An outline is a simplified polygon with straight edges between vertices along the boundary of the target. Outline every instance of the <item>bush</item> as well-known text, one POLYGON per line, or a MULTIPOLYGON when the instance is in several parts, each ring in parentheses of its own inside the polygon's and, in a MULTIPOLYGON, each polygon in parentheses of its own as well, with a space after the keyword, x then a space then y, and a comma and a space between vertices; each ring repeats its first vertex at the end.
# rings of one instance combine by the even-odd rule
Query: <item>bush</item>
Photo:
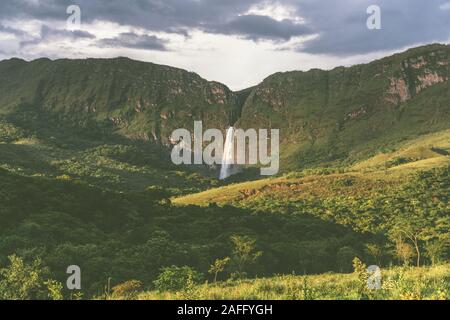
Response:
POLYGON ((156 289, 162 292, 167 291, 174 292, 184 290, 188 287, 190 283, 200 283, 202 279, 202 275, 190 267, 186 266, 182 267, 173 266, 171 267, 162 268, 161 272, 157 278, 153 283, 156 289))
POLYGON ((30 264, 26 264, 21 258, 15 255, 9 256, 10 265, 9 267, 0 269, 0 300, 47 300, 45 299, 59 300, 63 299, 62 292, 62 286, 59 282, 46 278, 48 271, 46 267, 43 267, 40 260, 36 260, 30 264))
POLYGON ((122 299, 134 299, 139 291, 141 291, 143 285, 141 281, 135 280, 131 280, 126 282, 125 282, 118 285, 112 288, 113 295, 113 298, 122 299))

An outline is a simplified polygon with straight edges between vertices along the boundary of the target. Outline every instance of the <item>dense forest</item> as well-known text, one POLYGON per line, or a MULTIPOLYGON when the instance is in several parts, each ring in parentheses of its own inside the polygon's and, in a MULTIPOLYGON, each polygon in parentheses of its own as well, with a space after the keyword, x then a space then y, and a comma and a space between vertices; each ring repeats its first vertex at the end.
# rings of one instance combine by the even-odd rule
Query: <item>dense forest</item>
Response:
POLYGON ((150 289, 164 266, 188 266, 202 275, 203 279, 214 280, 207 270, 218 259, 235 257, 219 275, 219 279, 227 279, 232 276, 258 277, 279 274, 314 274, 332 271, 351 272, 353 259, 357 257, 369 263, 385 266, 394 264, 423 266, 448 261, 450 217, 448 213, 449 185, 449 167, 419 174, 397 188, 363 199, 339 199, 320 201, 315 200, 280 204, 275 201, 265 200, 242 208, 231 206, 180 207, 171 205, 165 194, 151 189, 144 192, 122 193, 102 190, 79 182, 63 179, 56 181, 41 177, 25 178, 1 170, 1 239, 0 243, 1 265, 8 265, 8 256, 16 254, 29 263, 39 257, 53 279, 65 283, 67 265, 79 265, 83 273, 83 293, 90 295, 101 295, 110 278, 116 285, 132 279, 143 283, 150 289), (246 262, 240 266, 233 253, 236 249, 232 237, 242 237, 241 241, 248 242, 261 254, 256 263, 246 262))

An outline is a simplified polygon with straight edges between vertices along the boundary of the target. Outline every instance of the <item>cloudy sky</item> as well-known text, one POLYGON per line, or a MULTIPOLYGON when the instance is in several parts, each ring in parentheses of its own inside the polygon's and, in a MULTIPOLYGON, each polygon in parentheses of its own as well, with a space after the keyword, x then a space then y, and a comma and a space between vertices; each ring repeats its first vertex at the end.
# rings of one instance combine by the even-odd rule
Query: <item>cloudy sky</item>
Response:
POLYGON ((223 82, 233 89, 241 89, 258 83, 274 72, 292 70, 307 70, 313 68, 329 69, 341 65, 349 65, 364 62, 414 46, 435 42, 449 43, 450 37, 450 0, 199 0, 0 0, 0 59, 18 57, 30 60, 41 57, 58 58, 110 57, 125 56, 135 59, 174 66, 196 72, 207 79, 223 82), (367 26, 368 8, 376 4, 381 10, 381 29, 370 30, 367 26), (81 24, 76 24, 71 7, 76 4, 81 10, 81 24))

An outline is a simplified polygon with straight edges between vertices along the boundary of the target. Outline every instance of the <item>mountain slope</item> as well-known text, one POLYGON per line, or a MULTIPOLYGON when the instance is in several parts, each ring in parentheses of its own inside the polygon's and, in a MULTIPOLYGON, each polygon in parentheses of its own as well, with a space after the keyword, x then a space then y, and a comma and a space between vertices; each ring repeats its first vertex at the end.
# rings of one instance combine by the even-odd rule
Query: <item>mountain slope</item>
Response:
POLYGON ((420 265, 449 260, 449 135, 449 47, 435 45, 416 49, 366 65, 324 71, 296 72, 272 75, 259 86, 235 93, 223 86, 182 70, 124 59, 50 60, 42 59, 30 62, 14 59, 0 63, 0 265, 5 266, 9 255, 18 254, 28 263, 39 257, 55 279, 63 283, 67 280, 66 267, 75 263, 83 269, 83 292, 90 297, 100 293, 112 279, 112 287, 133 278, 152 290, 162 267, 189 266, 207 276, 212 262, 230 256, 233 262, 221 276, 224 280, 232 276, 267 277, 277 274, 300 274, 351 271, 354 257, 382 266, 400 263, 409 264, 414 257, 399 257, 397 229, 410 222, 428 232, 420 240, 423 259, 420 265), (194 120, 204 120, 204 127, 224 128, 233 123, 241 127, 281 128, 283 169, 288 172, 281 176, 211 189, 232 181, 222 183, 194 172, 197 168, 173 166, 169 158, 169 136, 172 130, 181 127, 191 129, 194 120), (240 237, 263 253, 256 263, 246 266, 243 274, 236 266, 236 250, 231 239, 240 237), (367 248, 379 248, 380 254, 374 256, 367 248))
POLYGON ((281 133, 281 171, 286 171, 318 166, 351 166, 380 152, 389 151, 392 145, 425 134, 450 128, 450 46, 432 45, 414 49, 367 64, 346 68, 340 67, 330 71, 314 70, 306 72, 291 72, 274 74, 257 86, 238 92, 233 92, 220 83, 206 81, 196 74, 170 67, 123 59, 55 60, 41 59, 30 62, 14 59, 0 62, 0 116, 6 123, 48 142, 57 142, 70 148, 79 147, 81 139, 84 149, 116 141, 126 145, 136 140, 147 142, 163 147, 152 151, 154 156, 150 162, 168 162, 171 131, 180 128, 192 129, 194 120, 202 120, 205 128, 218 128, 224 131, 231 124, 243 128, 278 128, 281 133))
POLYGON ((282 168, 296 168, 345 160, 357 160, 403 139, 417 136, 421 134, 449 128, 450 122, 450 46, 432 45, 415 49, 363 65, 359 65, 348 68, 341 67, 330 71, 314 70, 306 72, 295 72, 279 73, 269 77, 253 90, 244 105, 238 126, 245 128, 280 128, 282 140, 281 146, 282 168))
POLYGON ((222 84, 204 80, 196 74, 175 68, 130 60, 125 58, 111 59, 61 60, 40 59, 30 62, 16 59, 0 62, 0 111, 7 114, 17 112, 21 105, 28 104, 40 112, 48 112, 57 116, 60 121, 66 120, 72 125, 91 119, 109 125, 129 137, 168 143, 171 132, 178 128, 192 128, 194 119, 204 121, 205 126, 225 128, 236 119, 239 113, 239 97, 222 84))
POLYGON ((397 145, 391 144, 392 151, 378 154, 366 160, 357 163, 353 166, 344 170, 328 169, 315 169, 289 173, 280 177, 237 183, 175 198, 172 203, 179 205, 195 205, 206 206, 213 202, 222 205, 235 205, 240 206, 248 200, 256 201, 260 198, 278 198, 277 192, 283 195, 279 198, 281 206, 285 202, 297 199, 314 198, 327 199, 325 198, 349 194, 353 196, 364 196, 365 194, 384 190, 390 186, 400 184, 409 179, 412 174, 425 170, 450 166, 449 152, 450 148, 450 130, 424 135, 419 138, 407 141, 397 145), (346 186, 346 181, 350 181, 351 185, 346 186))

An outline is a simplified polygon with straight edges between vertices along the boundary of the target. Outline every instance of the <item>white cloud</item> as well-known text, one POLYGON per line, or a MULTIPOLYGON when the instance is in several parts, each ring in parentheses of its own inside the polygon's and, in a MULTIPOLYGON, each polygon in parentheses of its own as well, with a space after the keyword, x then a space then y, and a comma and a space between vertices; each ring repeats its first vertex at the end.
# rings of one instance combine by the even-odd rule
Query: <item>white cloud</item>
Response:
POLYGON ((0 41, 12 41, 16 40, 16 37, 13 35, 9 33, 1 32, 0 33, 0 41))
POLYGON ((282 21, 287 19, 300 24, 304 23, 304 19, 302 17, 298 16, 295 8, 286 4, 282 4, 276 1, 268 1, 252 6, 244 15, 258 15, 267 16, 277 21, 282 21))
MULTIPOLYGON (((11 35, 0 35, 0 43, 3 53, 3 58, 17 56, 28 60, 42 57, 57 58, 86 58, 90 57, 109 58, 124 56, 138 60, 168 65, 192 71, 209 80, 214 80, 227 84, 231 89, 238 90, 255 85, 271 74, 283 71, 301 70, 305 71, 314 68, 329 69, 342 65, 347 66, 359 63, 365 63, 392 53, 392 51, 380 51, 376 53, 359 55, 350 55, 338 57, 327 55, 311 54, 290 50, 315 36, 303 37, 294 37, 289 41, 281 44, 271 41, 260 41, 256 42, 229 35, 212 34, 197 30, 190 30, 190 38, 178 34, 159 32, 150 32, 145 29, 121 25, 111 22, 95 21, 89 24, 82 24, 81 30, 95 35, 97 39, 86 38, 70 39, 59 36, 27 46, 25 50, 19 50, 20 39, 11 35), (153 35, 168 41, 167 47, 169 51, 155 51, 127 48, 108 48, 97 45, 100 39, 113 38, 127 31, 142 35, 153 35)), ((35 20, 29 21, 9 21, 6 25, 11 28, 17 28, 28 33, 27 41, 39 36, 43 23, 35 20)), ((52 28, 64 29, 65 22, 58 24, 52 24, 52 28)), ((278 19, 287 17, 281 14, 282 10, 272 14, 278 19)))
POLYGON ((448 3, 445 3, 439 6, 441 7, 438 7, 442 10, 450 10, 450 2, 446 2, 448 3))

